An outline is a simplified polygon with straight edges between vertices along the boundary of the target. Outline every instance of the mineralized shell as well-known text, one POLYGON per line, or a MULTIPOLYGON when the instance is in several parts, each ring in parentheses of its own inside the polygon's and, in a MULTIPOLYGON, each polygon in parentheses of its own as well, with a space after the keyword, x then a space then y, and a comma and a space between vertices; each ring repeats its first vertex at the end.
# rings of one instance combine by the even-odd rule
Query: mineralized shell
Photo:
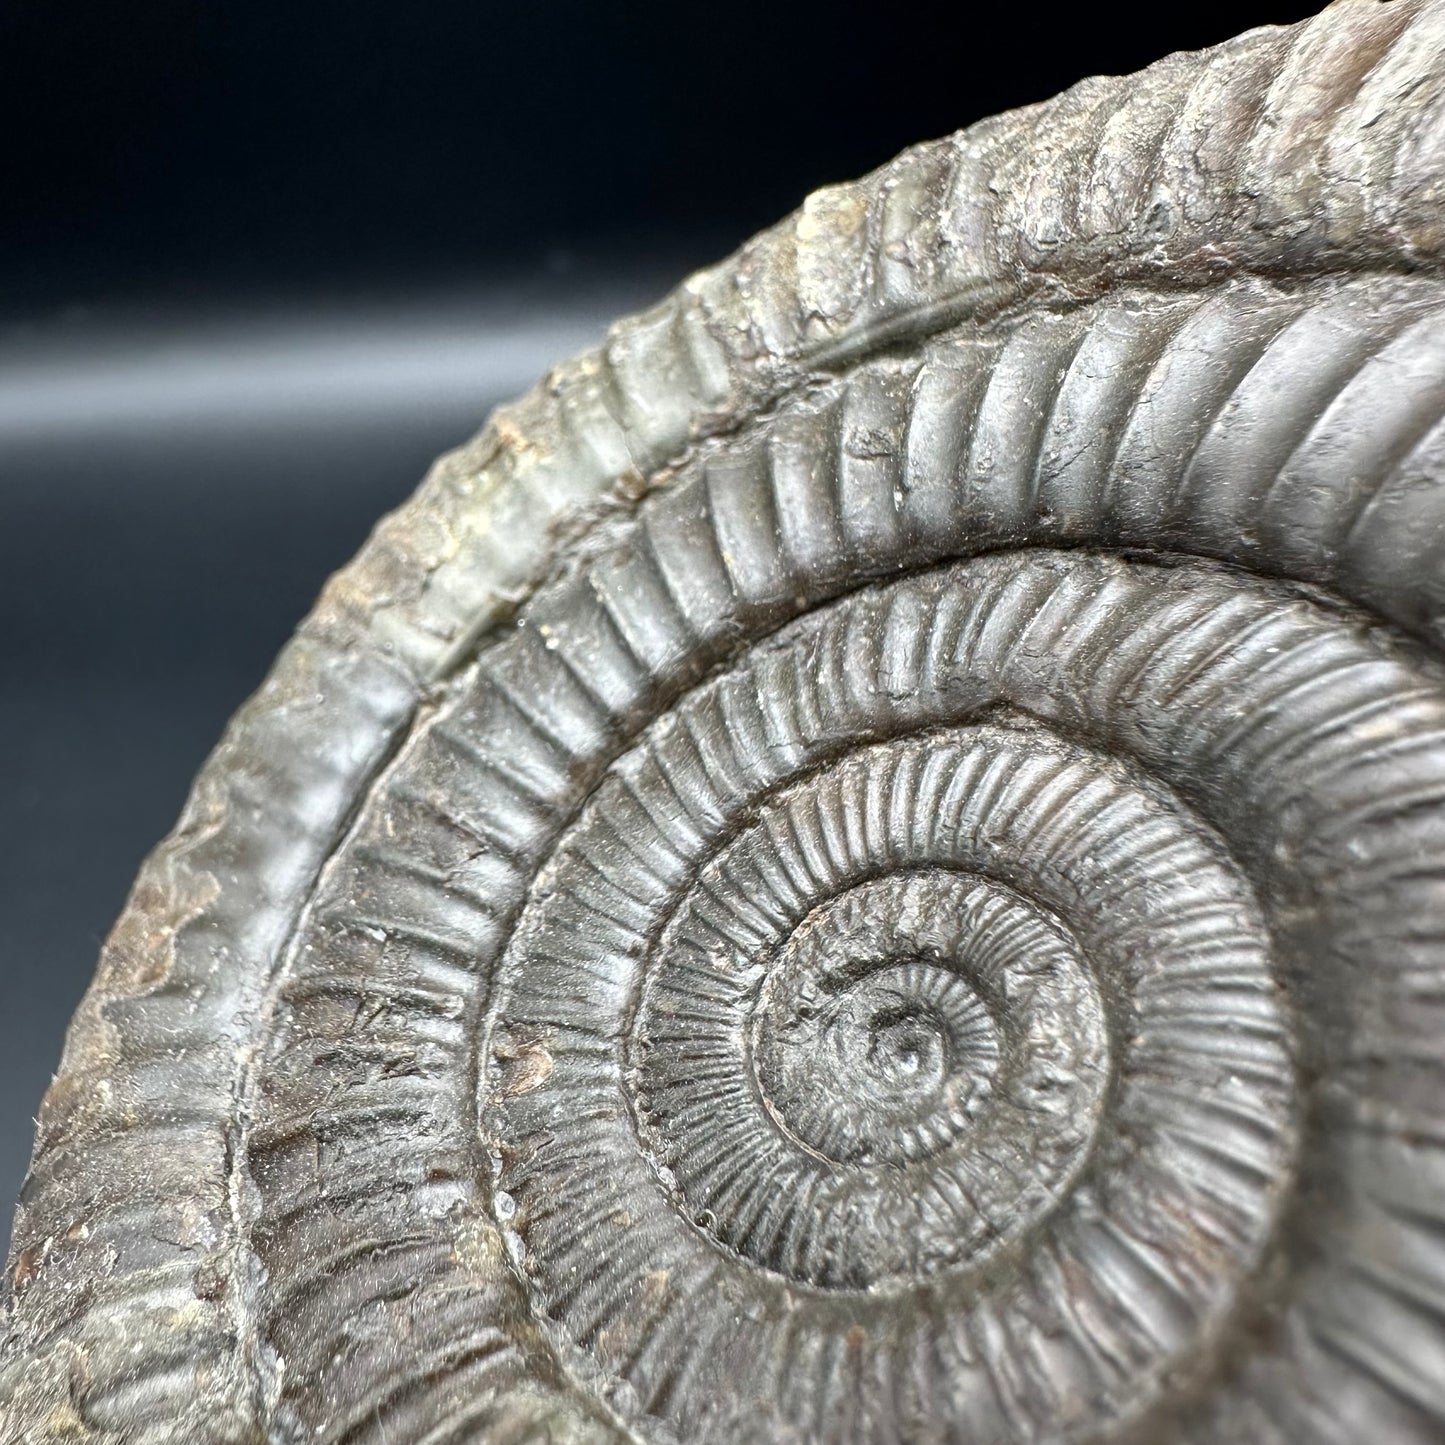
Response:
POLYGON ((178 827, 147 862, 71 1029, 16 1221, 0 1394, 7 1440, 118 1445, 503 1442, 1439 1445, 1445 1425, 1445 2, 1341 0, 1313 21, 1166 61, 908 151, 871 178, 833 188, 495 415, 338 574, 205 766, 178 827))

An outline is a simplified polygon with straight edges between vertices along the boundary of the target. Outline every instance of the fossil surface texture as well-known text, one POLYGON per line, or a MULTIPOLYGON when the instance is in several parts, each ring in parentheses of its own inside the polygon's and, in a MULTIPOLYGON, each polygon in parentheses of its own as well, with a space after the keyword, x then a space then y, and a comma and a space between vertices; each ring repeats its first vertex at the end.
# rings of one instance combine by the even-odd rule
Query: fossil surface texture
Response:
POLYGON ((866 179, 832 188, 494 415, 338 573, 211 756, 174 831, 147 861, 73 1022, 19 1205, 0 1351, 0 1440, 40 1445, 522 1445, 1441 1445, 1445 1418, 1445 0, 1341 0, 1300 27, 1263 29, 915 147, 866 179))

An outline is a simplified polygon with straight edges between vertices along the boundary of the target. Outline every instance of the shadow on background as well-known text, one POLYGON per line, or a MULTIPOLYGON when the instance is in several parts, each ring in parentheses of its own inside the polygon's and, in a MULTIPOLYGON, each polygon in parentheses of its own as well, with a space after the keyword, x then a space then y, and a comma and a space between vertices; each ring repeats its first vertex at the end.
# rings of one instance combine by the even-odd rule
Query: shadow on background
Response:
POLYGON ((559 0, 547 6, 183 3, 45 5, 16 0, 0 14, 0 521, 0 1216, 19 1189, 39 1098, 59 1057, 62 1033, 142 856, 174 822, 193 772, 314 597, 324 577, 353 554, 378 516, 409 494, 435 454, 473 433, 490 407, 599 336, 606 318, 643 304, 794 206, 808 189, 879 165, 904 145, 1049 95, 1089 73, 1130 71, 1171 50, 1212 44, 1252 25, 1301 19, 1313 4, 1241 3, 1151 11, 1041 4, 1014 13, 965 5, 734 1, 716 5, 559 0))

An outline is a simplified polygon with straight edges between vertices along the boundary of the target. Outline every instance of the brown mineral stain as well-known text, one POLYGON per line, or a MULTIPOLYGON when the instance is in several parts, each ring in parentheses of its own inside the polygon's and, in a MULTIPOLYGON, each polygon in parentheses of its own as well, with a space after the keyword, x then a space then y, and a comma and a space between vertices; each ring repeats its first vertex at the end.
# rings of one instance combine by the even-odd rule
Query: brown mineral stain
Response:
POLYGON ((38 1246, 29 1246, 18 1253, 13 1267, 12 1280, 12 1290, 17 1296, 26 1289, 38 1274, 44 1258, 44 1250, 38 1246))
POLYGON ((544 455, 544 448, 526 431, 510 409, 500 409, 493 415, 492 428, 504 449, 516 456, 536 458, 544 455))
POLYGON ((130 904, 105 944, 96 980, 107 993, 127 996, 148 992, 165 982, 174 965, 177 936, 191 921, 203 914, 220 893, 220 884, 211 873, 175 865, 154 865, 134 890, 130 904))
POLYGON ((666 1300, 670 1278, 668 1270, 654 1270, 642 1276, 641 1285, 632 1303, 614 1323, 598 1332, 597 1351, 600 1358, 619 1364, 630 1356, 641 1342, 666 1300))
POLYGON ((532 1092, 547 1080, 554 1068, 554 1057, 539 1043, 526 1043, 517 1045, 498 1045, 494 1054, 502 1064, 499 1092, 504 1099, 532 1092))

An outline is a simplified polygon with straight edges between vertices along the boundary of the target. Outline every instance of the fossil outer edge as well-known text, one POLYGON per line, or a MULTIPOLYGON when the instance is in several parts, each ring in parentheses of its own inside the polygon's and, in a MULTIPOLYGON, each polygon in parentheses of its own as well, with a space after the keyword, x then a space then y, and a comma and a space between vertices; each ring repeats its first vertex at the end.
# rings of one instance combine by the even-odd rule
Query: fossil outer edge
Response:
POLYGON ((114 1442, 577 1440, 1437 1441, 1445 1427, 1445 671, 1445 287, 1445 3, 1341 0, 1313 20, 1104 80, 912 150, 864 181, 833 188, 495 415, 339 573, 203 769, 179 825, 146 864, 71 1029, 17 1215, 0 1371, 0 1439, 114 1442))

